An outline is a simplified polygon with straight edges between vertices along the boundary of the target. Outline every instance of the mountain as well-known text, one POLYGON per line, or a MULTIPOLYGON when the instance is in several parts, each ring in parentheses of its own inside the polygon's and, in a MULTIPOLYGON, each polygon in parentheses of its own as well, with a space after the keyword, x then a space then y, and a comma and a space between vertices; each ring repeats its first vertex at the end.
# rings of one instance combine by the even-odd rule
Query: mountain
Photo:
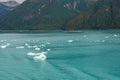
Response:
POLYGON ((20 4, 15 1, 9 1, 7 2, 0 2, 0 17, 4 16, 9 12, 15 9, 15 8, 20 4))
POLYGON ((16 10, 11 11, 8 15, 1 19, 0 20, 0 29, 15 29, 19 30, 23 29, 32 30, 62 30, 71 30, 90 29, 120 29, 120 0, 28 0, 26 1, 15 9, 16 10))
POLYGON ((120 29, 120 7, 119 3, 120 5, 120 0, 99 0, 93 5, 95 6, 91 6, 89 9, 82 13, 77 16, 69 21, 68 22, 66 25, 65 29, 73 30, 84 29, 120 29))
POLYGON ((87 9, 87 5, 85 1, 86 0, 28 0, 26 1, 10 13, 9 13, 4 19, 0 20, 1 22, 1 29, 46 29, 44 30, 49 29, 63 29, 63 25, 64 27, 65 25, 70 19, 74 17, 79 13, 86 10, 87 9))

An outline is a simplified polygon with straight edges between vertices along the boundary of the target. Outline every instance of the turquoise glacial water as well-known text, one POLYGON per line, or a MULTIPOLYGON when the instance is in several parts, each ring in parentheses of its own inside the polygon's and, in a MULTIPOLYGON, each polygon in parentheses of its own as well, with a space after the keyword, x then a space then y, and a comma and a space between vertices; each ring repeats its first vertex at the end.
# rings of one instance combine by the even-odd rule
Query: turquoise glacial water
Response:
POLYGON ((0 33, 0 80, 120 80, 120 31, 110 30, 108 31, 82 31, 56 32, 52 32, 32 33, 0 33), (43 52, 45 52, 46 58, 47 56, 46 60, 35 59, 35 56, 31 56, 27 54, 32 53, 37 54, 43 52))

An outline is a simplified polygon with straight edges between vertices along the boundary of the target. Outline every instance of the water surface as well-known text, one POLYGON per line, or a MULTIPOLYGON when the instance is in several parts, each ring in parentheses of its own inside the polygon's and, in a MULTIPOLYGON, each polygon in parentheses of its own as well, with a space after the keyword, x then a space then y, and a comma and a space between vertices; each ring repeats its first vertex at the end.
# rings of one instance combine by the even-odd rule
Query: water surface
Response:
POLYGON ((0 80, 120 80, 120 31, 112 30, 108 30, 110 31, 74 31, 56 32, 48 32, 50 31, 39 33, 0 33, 0 80), (47 59, 44 61, 38 60, 34 60, 34 57, 31 57, 27 55, 27 54, 31 52, 36 53, 47 52, 47 59))

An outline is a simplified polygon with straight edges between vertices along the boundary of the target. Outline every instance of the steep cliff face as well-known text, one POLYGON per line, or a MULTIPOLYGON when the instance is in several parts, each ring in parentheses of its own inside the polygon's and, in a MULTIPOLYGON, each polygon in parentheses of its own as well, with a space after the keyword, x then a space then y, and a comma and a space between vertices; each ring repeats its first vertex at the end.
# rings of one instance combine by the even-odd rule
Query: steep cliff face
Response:
POLYGON ((94 6, 93 6, 85 12, 84 11, 81 15, 80 13, 79 15, 68 22, 67 25, 66 29, 120 29, 120 7, 119 3, 120 5, 120 0, 98 0, 94 6))
POLYGON ((82 11, 84 11, 86 8, 86 4, 84 0, 28 0, 26 1, 20 6, 12 12, 1 21, 2 24, 1 29, 62 29, 63 27, 66 23, 66 22, 75 16, 82 11))

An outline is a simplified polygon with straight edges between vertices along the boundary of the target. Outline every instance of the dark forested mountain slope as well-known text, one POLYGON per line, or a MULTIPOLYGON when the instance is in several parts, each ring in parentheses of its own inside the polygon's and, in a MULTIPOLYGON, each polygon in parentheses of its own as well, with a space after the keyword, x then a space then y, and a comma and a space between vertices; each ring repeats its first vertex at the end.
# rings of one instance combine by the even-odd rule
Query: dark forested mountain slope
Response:
POLYGON ((66 26, 67 26, 66 29, 120 29, 120 0, 98 0, 94 6, 92 6, 87 10, 81 14, 80 14, 76 17, 72 19, 68 22, 66 26))
POLYGON ((79 13, 86 10, 87 5, 86 4, 85 0, 28 0, 26 1, 16 9, 13 11, 3 19, 1 20, 1 24, 2 23, 0 27, 2 28, 0 29, 63 29, 63 25, 64 27, 65 25, 70 19, 74 17, 79 13))
POLYGON ((28 0, 26 1, 15 9, 6 16, 4 18, 0 19, 0 29, 21 29, 34 30, 32 29, 41 30, 48 30, 63 29, 70 30, 89 29, 120 29, 120 0, 28 0))

